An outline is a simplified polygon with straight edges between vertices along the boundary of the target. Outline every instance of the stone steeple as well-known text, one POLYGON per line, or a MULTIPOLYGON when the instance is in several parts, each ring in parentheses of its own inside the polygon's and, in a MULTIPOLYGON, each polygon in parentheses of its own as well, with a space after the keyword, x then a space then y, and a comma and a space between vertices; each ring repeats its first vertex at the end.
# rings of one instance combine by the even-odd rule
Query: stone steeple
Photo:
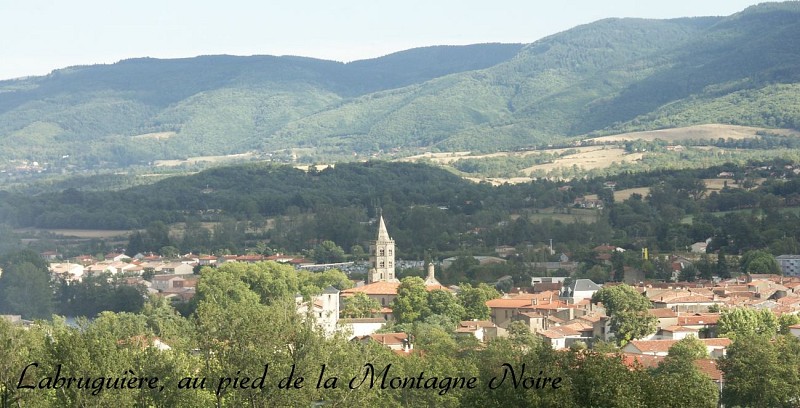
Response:
POLYGON ((379 282, 395 282, 399 281, 395 277, 395 244, 393 239, 389 235, 382 215, 380 214, 377 238, 370 247, 370 256, 371 268, 368 274, 368 283, 379 282))
POLYGON ((428 263, 427 272, 427 276, 425 280, 425 285, 428 286, 442 286, 440 282, 435 278, 435 267, 432 261, 428 263))

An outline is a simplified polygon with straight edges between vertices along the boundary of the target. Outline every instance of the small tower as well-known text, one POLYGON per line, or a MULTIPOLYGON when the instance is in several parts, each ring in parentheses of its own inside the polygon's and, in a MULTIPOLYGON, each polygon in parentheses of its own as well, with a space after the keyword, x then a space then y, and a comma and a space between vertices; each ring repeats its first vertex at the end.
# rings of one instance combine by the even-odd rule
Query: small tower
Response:
POLYGON ((370 256, 371 268, 368 274, 368 283, 383 281, 386 282, 397 282, 395 275, 395 255, 394 257, 395 244, 394 240, 390 238, 382 214, 379 218, 379 225, 377 239, 370 247, 370 256))
POLYGON ((442 286, 440 282, 435 278, 435 267, 432 261, 428 263, 427 272, 427 276, 425 280, 425 285, 428 286, 442 286))

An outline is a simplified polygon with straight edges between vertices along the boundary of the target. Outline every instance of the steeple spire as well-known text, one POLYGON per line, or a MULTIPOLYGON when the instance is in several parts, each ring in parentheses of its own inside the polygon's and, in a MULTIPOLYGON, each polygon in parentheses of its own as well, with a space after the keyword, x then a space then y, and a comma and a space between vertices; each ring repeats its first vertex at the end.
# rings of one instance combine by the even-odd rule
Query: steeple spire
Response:
POLYGON ((379 242, 384 242, 391 241, 391 239, 389 235, 383 218, 380 214, 379 223, 378 233, 377 240, 379 242))
POLYGON ((397 282, 395 275, 395 253, 394 255, 395 244, 389 235, 382 214, 379 217, 379 222, 377 238, 370 247, 370 261, 372 267, 368 274, 368 283, 381 281, 390 282, 397 282))

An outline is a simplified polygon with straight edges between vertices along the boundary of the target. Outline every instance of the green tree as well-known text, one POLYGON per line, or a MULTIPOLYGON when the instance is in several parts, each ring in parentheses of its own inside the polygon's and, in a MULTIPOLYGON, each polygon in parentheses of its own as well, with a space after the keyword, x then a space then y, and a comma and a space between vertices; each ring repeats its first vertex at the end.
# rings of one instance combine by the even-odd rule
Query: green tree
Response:
POLYGON ((395 320, 399 323, 411 323, 417 320, 421 319, 430 314, 428 303, 428 294, 423 280, 418 277, 406 277, 401 282, 397 290, 397 295, 392 304, 392 309, 395 320))
POLYGON ((784 313, 778 317, 779 333, 782 334, 789 334, 790 332, 789 327, 795 325, 800 324, 800 316, 793 314, 784 313))
POLYGON ((691 282, 695 281, 698 275, 698 271, 696 267, 692 264, 686 264, 682 269, 679 275, 679 280, 686 282, 691 282))
POLYGON ((745 253, 740 260, 742 271, 749 274, 781 274, 781 269, 775 258, 768 251, 762 250, 753 250, 745 253))
POLYGON ((344 262, 345 258, 345 254, 344 250, 332 241, 326 240, 313 249, 313 258, 318 263, 335 263, 344 262))
POLYGON ((437 289, 428 292, 428 316, 432 315, 438 315, 447 316, 453 324, 453 329, 464 314, 464 309, 453 294, 448 291, 437 289))
POLYGON ((178 258, 180 254, 178 248, 177 248, 173 246, 166 246, 159 249, 159 253, 165 258, 169 259, 173 259, 178 258))
POLYGON ((769 336, 757 335, 747 335, 736 338, 727 351, 727 355, 719 361, 719 367, 724 372, 725 385, 722 391, 721 402, 726 406, 735 406, 759 408, 776 407, 792 407, 797 405, 797 398, 800 393, 800 374, 797 369, 800 365, 800 341, 793 336, 779 336, 773 341, 769 336))
POLYGON ((50 273, 47 269, 47 265, 37 253, 27 250, 10 253, 0 260, 0 268, 3 272, 0 276, 0 311, 7 314, 18 314, 27 319, 39 319, 50 318, 53 311, 53 291, 50 284, 50 273))
POLYGON ((719 392, 712 380, 695 366, 694 361, 698 359, 708 357, 705 345, 695 337, 691 336, 676 342, 669 350, 669 355, 652 371, 653 377, 653 395, 649 398, 661 407, 706 407, 710 408, 717 407, 719 392), (682 390, 676 393, 675 390, 682 390))
POLYGON ((736 338, 741 336, 760 335, 773 336, 778 332, 779 328, 778 320, 774 313, 768 309, 755 309, 740 307, 724 310, 721 314, 717 324, 719 336, 725 337, 736 338))
POLYGON ((484 283, 481 283, 474 287, 467 283, 460 284, 460 290, 458 293, 458 300, 464 310, 464 314, 461 319, 470 320, 474 319, 481 320, 489 320, 491 311, 485 303, 489 300, 499 298, 500 294, 496 289, 484 283))
POLYGON ((673 358, 683 358, 691 360, 696 360, 706 358, 708 357, 708 353, 707 348, 704 343, 694 336, 689 336, 676 342, 668 351, 668 355, 673 358))
POLYGON ((624 345, 633 340, 655 332, 657 328, 657 318, 648 312, 651 306, 650 301, 639 293, 631 286, 623 284, 612 286, 605 286, 595 293, 592 298, 592 303, 602 303, 610 320, 611 329, 619 345, 624 345))
POLYGON ((381 309, 380 303, 376 300, 369 297, 362 292, 359 292, 354 295, 344 300, 344 305, 341 310, 342 317, 349 318, 362 318, 371 317, 381 309))

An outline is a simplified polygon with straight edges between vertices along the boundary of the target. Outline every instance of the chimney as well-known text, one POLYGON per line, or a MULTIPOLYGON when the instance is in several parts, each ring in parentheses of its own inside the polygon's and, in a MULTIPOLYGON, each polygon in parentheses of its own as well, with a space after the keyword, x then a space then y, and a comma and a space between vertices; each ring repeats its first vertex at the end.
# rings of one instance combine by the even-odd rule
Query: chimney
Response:
POLYGON ((434 276, 435 272, 435 268, 432 261, 429 264, 428 262, 427 272, 427 276, 428 280, 432 280, 436 278, 434 276))
POLYGON ((533 299, 532 297, 532 305, 538 305, 538 299, 534 297, 533 299))

